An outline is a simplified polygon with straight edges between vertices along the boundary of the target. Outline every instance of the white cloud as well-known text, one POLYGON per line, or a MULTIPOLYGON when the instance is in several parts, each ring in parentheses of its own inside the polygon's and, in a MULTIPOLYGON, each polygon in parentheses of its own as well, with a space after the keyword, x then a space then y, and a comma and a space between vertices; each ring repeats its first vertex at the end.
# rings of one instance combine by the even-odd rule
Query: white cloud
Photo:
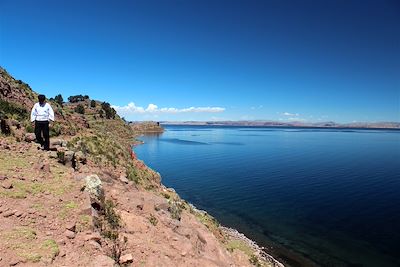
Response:
POLYGON ((300 114, 298 113, 293 113, 286 112, 282 113, 282 115, 287 116, 293 117, 294 116, 298 117, 300 114))
POLYGON ((178 109, 179 108, 169 107, 160 108, 154 104, 150 104, 145 108, 136 105, 131 101, 128 105, 124 106, 118 106, 114 105, 112 106, 118 113, 122 115, 137 114, 158 114, 165 113, 169 114, 186 113, 219 113, 225 111, 225 108, 219 107, 193 107, 178 109))

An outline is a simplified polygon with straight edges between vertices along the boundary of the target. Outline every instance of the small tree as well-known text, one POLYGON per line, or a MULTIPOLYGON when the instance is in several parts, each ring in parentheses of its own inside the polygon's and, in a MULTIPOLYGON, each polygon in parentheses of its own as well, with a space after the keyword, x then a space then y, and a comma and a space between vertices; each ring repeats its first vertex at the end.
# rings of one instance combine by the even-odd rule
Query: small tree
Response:
POLYGON ((72 103, 80 102, 85 100, 86 99, 85 96, 79 95, 74 95, 76 96, 72 96, 68 97, 68 101, 72 103))
POLYGON ((101 105, 101 106, 105 113, 105 117, 108 119, 114 119, 116 115, 116 113, 115 109, 111 107, 111 105, 107 102, 103 102, 101 105))
POLYGON ((85 109, 83 105, 79 104, 75 107, 74 111, 78 113, 83 114, 85 113, 85 109))
POLYGON ((64 102, 63 98, 61 94, 57 94, 59 95, 56 95, 54 99, 56 103, 57 103, 61 106, 62 106, 64 102))
POLYGON ((96 106, 96 101, 95 100, 91 100, 90 105, 90 107, 95 108, 96 106))

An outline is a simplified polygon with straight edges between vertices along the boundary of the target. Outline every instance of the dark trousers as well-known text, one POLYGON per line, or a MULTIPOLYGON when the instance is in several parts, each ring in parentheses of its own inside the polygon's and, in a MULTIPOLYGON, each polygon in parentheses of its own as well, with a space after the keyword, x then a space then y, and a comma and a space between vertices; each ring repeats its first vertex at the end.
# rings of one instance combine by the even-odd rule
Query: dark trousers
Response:
POLYGON ((35 121, 35 134, 37 142, 41 144, 41 146, 43 146, 45 150, 49 150, 50 143, 49 136, 49 122, 47 121, 35 121))

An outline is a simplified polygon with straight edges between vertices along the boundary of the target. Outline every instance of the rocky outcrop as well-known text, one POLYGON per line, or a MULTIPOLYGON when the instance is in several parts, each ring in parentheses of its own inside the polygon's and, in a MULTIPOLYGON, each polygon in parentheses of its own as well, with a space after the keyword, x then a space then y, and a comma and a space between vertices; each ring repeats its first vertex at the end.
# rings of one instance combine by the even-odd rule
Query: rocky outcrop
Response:
POLYGON ((25 83, 20 80, 17 80, 10 76, 4 69, 0 67, 0 99, 9 102, 16 104, 21 107, 25 108, 29 112, 34 103, 36 94, 33 91, 28 84, 25 83))
POLYGON ((24 137, 24 140, 27 142, 34 142, 36 139, 36 137, 34 133, 26 133, 24 137))
POLYGON ((94 174, 88 176, 84 178, 85 184, 85 191, 88 192, 90 201, 91 211, 92 216, 95 224, 98 224, 100 217, 103 213, 104 209, 105 197, 104 192, 100 178, 96 175, 94 174))
POLYGON ((158 133, 162 133, 164 130, 160 124, 159 122, 147 121, 149 122, 133 122, 129 123, 129 125, 134 132, 137 133, 152 133, 156 134, 158 133))

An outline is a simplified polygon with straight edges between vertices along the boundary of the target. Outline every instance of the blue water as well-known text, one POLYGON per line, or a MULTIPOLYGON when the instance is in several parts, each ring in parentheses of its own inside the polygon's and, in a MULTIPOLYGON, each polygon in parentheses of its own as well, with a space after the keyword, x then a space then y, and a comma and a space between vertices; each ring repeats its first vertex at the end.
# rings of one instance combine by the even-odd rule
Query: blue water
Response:
POLYGON ((206 210, 224 225, 236 228, 265 247, 277 257, 293 266, 308 266, 300 259, 310 259, 320 266, 400 266, 400 131, 382 130, 346 130, 324 129, 209 127, 167 126, 164 134, 140 137, 146 143, 135 148, 138 157, 161 174, 163 184, 174 189, 185 199, 201 209, 206 210))

